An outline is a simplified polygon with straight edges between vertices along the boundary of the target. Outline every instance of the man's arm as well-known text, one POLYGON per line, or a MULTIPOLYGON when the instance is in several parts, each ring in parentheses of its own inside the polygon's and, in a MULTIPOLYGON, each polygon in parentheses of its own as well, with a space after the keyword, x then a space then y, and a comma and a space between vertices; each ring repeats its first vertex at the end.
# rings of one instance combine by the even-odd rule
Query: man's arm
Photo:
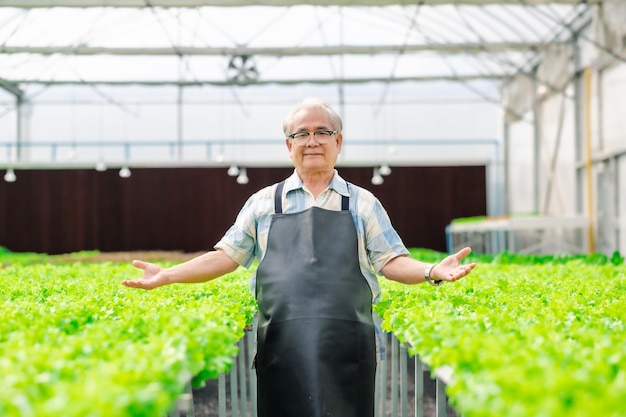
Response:
MULTIPOLYGON (((425 269, 432 264, 422 262, 411 258, 407 256, 399 256, 389 261, 382 269, 381 273, 388 279, 407 284, 417 284, 425 281, 425 269)), ((461 264, 462 259, 466 257, 472 251, 468 246, 458 252, 447 257, 431 269, 430 276, 432 280, 455 281, 464 277, 469 274, 477 263, 461 264)))
POLYGON ((136 267, 144 271, 143 276, 138 279, 122 281, 122 285, 129 287, 149 290, 161 286, 176 283, 196 283, 209 281, 236 270, 239 265, 229 257, 221 250, 211 251, 185 262, 166 269, 154 264, 138 260, 135 260, 131 263, 136 267))

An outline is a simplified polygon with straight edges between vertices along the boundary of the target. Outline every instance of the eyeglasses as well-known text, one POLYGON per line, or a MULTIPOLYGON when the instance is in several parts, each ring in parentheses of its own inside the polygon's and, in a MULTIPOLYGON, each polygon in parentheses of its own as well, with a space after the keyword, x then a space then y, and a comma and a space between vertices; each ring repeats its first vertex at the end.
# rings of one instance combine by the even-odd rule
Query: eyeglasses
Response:
POLYGON ((305 131, 300 131, 287 136, 299 145, 305 145, 309 140, 310 135, 313 135, 314 139, 318 144, 323 145, 329 142, 332 136, 339 132, 336 130, 319 130, 312 133, 305 131))

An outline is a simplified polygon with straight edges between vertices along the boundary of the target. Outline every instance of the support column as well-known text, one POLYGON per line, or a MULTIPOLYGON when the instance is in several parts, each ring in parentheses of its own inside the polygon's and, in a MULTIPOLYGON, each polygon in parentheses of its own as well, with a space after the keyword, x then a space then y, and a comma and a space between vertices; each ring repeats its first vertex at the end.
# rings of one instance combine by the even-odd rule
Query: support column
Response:
POLYGON ((540 214, 540 192, 541 148, 541 109, 539 99, 537 92, 538 84, 537 68, 534 69, 534 81, 532 94, 533 112, 533 124, 534 140, 533 145, 534 149, 533 166, 533 211, 540 214))

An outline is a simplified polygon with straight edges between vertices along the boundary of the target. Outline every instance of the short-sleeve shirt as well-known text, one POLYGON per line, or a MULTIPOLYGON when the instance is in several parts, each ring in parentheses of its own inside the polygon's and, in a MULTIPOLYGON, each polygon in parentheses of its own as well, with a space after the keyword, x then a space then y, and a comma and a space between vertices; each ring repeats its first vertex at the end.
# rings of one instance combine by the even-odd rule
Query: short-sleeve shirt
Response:
MULTIPOLYGON (((350 208, 356 227, 358 243, 358 255, 360 268, 371 289, 374 304, 380 297, 380 287, 377 276, 386 263, 398 256, 410 254, 392 225, 389 216, 378 199, 368 190, 345 181, 336 170, 329 187, 316 198, 306 188, 294 169, 293 174, 285 180, 282 197, 283 213, 293 213, 303 211, 314 206, 330 210, 341 210, 341 196, 349 196, 350 208)), ((244 205, 237 217, 235 222, 214 248, 222 250, 233 260, 246 268, 250 268, 256 258, 261 263, 266 251, 268 234, 271 220, 274 210, 274 199, 277 183, 264 188, 252 195, 244 205)), ((251 288, 255 288, 256 277, 252 275, 251 288)))
MULTIPOLYGON (((330 210, 340 211, 342 196, 349 196, 349 208, 356 226, 358 245, 358 258, 361 271, 371 289, 373 304, 379 300, 381 291, 377 276, 386 263, 398 256, 410 254, 398 234, 393 227, 387 213, 378 199, 366 189, 347 182, 335 171, 329 187, 315 198, 311 192, 307 190, 295 170, 293 174, 285 180, 282 195, 283 213, 294 213, 303 211, 314 206, 330 210)), ((266 251, 268 234, 272 216, 275 209, 274 201, 277 184, 264 188, 252 195, 243 206, 233 225, 216 245, 215 249, 223 250, 227 256, 246 268, 250 268, 255 260, 262 261, 266 251)), ((379 317, 373 313, 376 338, 377 361, 385 358, 385 346, 379 317)), ((253 273, 250 283, 251 289, 255 293, 256 277, 253 273)))

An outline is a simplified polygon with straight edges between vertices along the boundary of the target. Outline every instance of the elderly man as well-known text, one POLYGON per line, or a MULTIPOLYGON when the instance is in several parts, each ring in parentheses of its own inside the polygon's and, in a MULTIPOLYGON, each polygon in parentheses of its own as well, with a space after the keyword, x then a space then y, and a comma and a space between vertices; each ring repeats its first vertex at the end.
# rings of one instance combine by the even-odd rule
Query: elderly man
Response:
POLYGON ((256 258, 260 261, 252 282, 259 308, 256 322, 257 350, 255 365, 258 378, 258 413, 260 417, 372 417, 374 413, 374 381, 377 358, 377 335, 379 330, 371 308, 381 293, 376 274, 407 284, 427 282, 435 286, 444 281, 456 281, 470 273, 476 264, 460 264, 471 251, 466 248, 434 265, 412 259, 379 201, 372 193, 341 178, 334 168, 343 143, 341 118, 325 101, 309 98, 297 105, 284 121, 285 143, 295 169, 293 174, 283 181, 260 190, 249 198, 233 225, 211 251, 184 263, 165 269, 138 260, 132 263, 145 272, 141 278, 122 282, 129 287, 152 289, 166 284, 205 282, 233 271, 240 265, 249 268, 256 258))

